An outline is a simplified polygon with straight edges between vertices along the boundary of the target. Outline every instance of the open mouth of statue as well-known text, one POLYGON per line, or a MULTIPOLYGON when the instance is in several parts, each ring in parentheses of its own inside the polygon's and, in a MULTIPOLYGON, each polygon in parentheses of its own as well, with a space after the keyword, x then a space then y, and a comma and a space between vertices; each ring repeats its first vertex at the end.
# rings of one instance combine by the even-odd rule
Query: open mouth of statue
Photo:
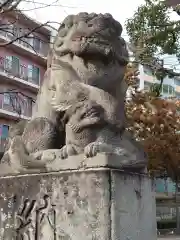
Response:
POLYGON ((104 65, 108 65, 112 63, 116 62, 121 66, 126 65, 127 63, 127 59, 124 58, 120 53, 121 53, 121 49, 118 49, 118 51, 114 50, 112 46, 112 45, 109 44, 110 41, 103 39, 98 39, 91 37, 77 37, 73 39, 73 42, 78 45, 78 49, 77 51, 73 51, 73 55, 75 55, 82 58, 84 61, 85 62, 95 62, 100 61, 98 62, 103 62, 104 65))
POLYGON ((98 61, 103 63, 105 65, 114 64, 116 62, 121 66, 126 66, 127 62, 127 60, 121 56, 118 56, 115 52, 114 54, 111 50, 108 54, 104 54, 99 52, 90 53, 86 52, 83 52, 77 55, 80 57, 85 61, 83 62, 94 62, 98 61))
POLYGON ((83 52, 77 56, 81 57, 84 61, 85 63, 88 62, 101 62, 105 65, 108 65, 114 62, 115 60, 112 56, 111 58, 109 54, 108 56, 101 53, 95 52, 97 53, 93 53, 83 52))
POLYGON ((127 62, 127 59, 124 58, 116 53, 112 52, 114 51, 109 51, 109 54, 97 51, 92 52, 90 51, 83 51, 75 55, 83 59, 84 63, 93 62, 101 62, 105 65, 109 65, 112 64, 117 63, 121 66, 126 66, 127 62))

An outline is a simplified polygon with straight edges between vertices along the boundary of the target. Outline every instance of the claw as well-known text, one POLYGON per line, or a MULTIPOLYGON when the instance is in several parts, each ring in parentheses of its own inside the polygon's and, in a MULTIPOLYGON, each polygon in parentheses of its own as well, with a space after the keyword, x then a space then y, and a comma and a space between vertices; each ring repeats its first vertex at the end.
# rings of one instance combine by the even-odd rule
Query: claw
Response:
POLYGON ((60 156, 63 160, 64 159, 68 158, 68 156, 72 156, 77 154, 77 150, 76 150, 75 146, 74 146, 70 144, 63 146, 60 150, 60 156))
POLYGON ((88 158, 93 157, 97 155, 97 153, 102 152, 107 152, 105 153, 113 152, 112 147, 112 146, 105 143, 93 142, 89 144, 85 147, 84 152, 85 156, 88 158))
POLYGON ((94 143, 91 143, 85 147, 84 152, 86 157, 88 158, 93 157, 97 155, 98 151, 99 148, 97 143, 93 142, 94 143))

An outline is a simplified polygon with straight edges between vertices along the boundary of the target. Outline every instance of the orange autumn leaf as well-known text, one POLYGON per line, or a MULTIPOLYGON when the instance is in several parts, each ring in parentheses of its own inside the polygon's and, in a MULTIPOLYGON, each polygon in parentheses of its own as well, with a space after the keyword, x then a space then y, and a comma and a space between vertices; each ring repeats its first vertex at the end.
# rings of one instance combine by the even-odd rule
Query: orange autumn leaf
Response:
MULTIPOLYGON (((180 178, 180 113, 179 115, 180 107, 180 100, 176 99, 164 99, 157 97, 153 96, 150 92, 146 92, 140 91, 133 95, 132 99, 126 102, 126 112, 128 123, 128 130, 132 132, 136 139, 142 143, 144 149, 147 154, 149 159, 148 166, 149 171, 151 174, 162 173, 167 173, 168 176, 174 179, 180 178)), ((132 68, 127 68, 128 73, 125 74, 125 79, 130 87, 132 81, 134 85, 134 79, 137 78, 137 69, 130 67, 132 68), (133 81, 129 80, 131 76, 133 79, 133 81), (134 75, 132 74, 134 69, 134 75)))

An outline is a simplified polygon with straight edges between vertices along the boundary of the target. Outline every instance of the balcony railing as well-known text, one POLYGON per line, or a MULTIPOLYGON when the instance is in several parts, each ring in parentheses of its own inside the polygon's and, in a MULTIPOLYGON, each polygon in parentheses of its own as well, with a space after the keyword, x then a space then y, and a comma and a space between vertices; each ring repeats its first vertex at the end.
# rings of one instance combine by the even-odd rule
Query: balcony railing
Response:
POLYGON ((162 179, 158 178, 160 179, 157 178, 155 181, 155 191, 158 193, 175 193, 176 189, 175 183, 168 178, 169 179, 162 179))
POLYGON ((25 66, 21 64, 19 65, 14 61, 12 61, 6 58, 0 56, 0 71, 6 72, 7 73, 13 76, 21 79, 34 84, 39 86, 39 76, 33 77, 35 76, 28 76, 28 67, 25 66))
POLYGON ((2 107, 1 105, 0 109, 5 110, 9 112, 9 114, 10 116, 12 112, 13 113, 17 115, 16 117, 22 118, 21 117, 23 116, 29 118, 31 117, 32 113, 32 109, 30 108, 24 108, 23 105, 20 111, 12 106, 13 105, 2 104, 2 107))
POLYGON ((1 94, 0 97, 0 109, 7 111, 8 111, 8 115, 11 115, 12 112, 13 116, 15 113, 16 117, 17 117, 21 118, 23 116, 28 118, 32 116, 32 100, 27 97, 23 97, 18 95, 18 93, 15 93, 11 92, 13 93, 9 93, 1 94))
POLYGON ((36 37, 30 36, 26 37, 28 38, 23 37, 19 39, 17 39, 25 34, 26 33, 22 33, 17 31, 14 32, 14 34, 12 29, 9 29, 8 31, 5 29, 0 31, 0 36, 2 36, 6 39, 10 41, 14 40, 13 43, 17 43, 23 47, 24 47, 29 50, 32 51, 37 54, 37 53, 45 57, 47 56, 48 50, 48 43, 46 43, 36 37))

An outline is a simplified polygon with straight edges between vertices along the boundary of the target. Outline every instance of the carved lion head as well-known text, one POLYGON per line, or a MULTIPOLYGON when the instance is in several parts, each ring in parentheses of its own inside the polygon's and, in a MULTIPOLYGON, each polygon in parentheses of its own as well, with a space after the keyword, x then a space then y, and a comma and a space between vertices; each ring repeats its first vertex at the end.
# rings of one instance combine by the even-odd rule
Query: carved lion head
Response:
POLYGON ((121 36, 122 31, 122 27, 120 23, 113 19, 113 18, 110 14, 80 13, 77 15, 71 15, 66 18, 65 19, 59 28, 57 36, 54 42, 53 50, 56 56, 61 58, 70 63, 77 72, 82 80, 82 82, 92 85, 99 80, 99 85, 103 81, 105 76, 110 78, 114 77, 115 78, 122 77, 126 65, 128 61, 128 53, 124 39, 121 36))

